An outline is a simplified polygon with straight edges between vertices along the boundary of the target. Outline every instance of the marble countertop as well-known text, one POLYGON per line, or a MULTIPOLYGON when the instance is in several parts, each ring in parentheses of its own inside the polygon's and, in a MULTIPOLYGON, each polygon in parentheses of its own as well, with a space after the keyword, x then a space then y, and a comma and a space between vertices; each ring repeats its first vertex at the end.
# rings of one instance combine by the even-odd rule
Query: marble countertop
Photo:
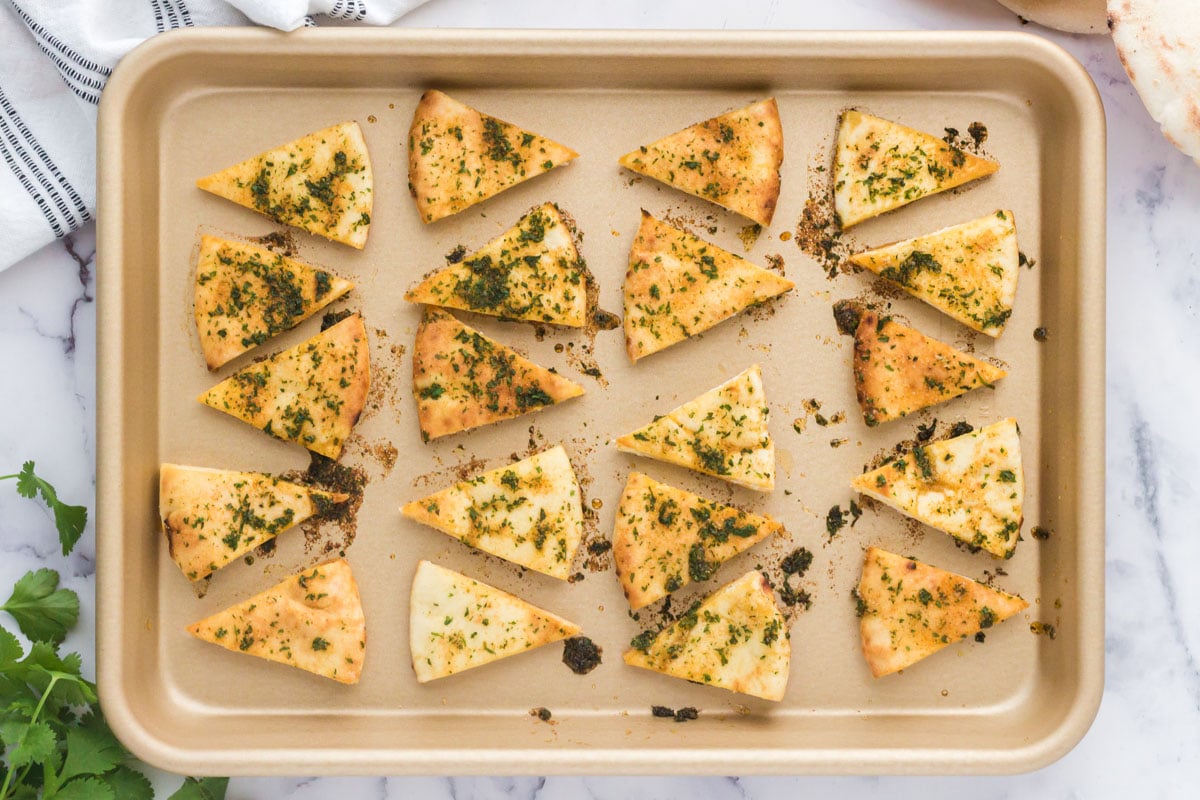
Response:
MULTIPOLYGON (((927 798, 969 793, 989 797, 1170 797, 1194 794, 1200 774, 1200 584, 1192 574, 1200 559, 1200 540, 1193 515, 1200 506, 1200 484, 1187 476, 1200 446, 1200 427, 1187 421, 1200 393, 1200 337, 1195 336, 1200 288, 1200 169, 1163 139, 1129 84, 1108 37, 1073 37, 1027 26, 1065 47, 1086 66, 1099 88, 1108 118, 1108 158, 1107 555, 1107 670, 1103 703, 1091 731, 1066 758, 1033 774, 1003 778, 307 778, 234 779, 231 798, 414 797, 455 798, 639 798, 689 796, 697 798, 783 798, 802 793, 927 798)), ((94 507, 95 376, 94 232, 90 226, 0 274, 0 474, 32 457, 65 498, 94 507)), ((435 0, 402 20, 405 26, 834 29, 1022 29, 1020 21, 989 0, 844 0, 836 3, 697 0, 609 0, 590 9, 557 0, 524 0, 519 6, 490 0, 435 0)), ((65 646, 82 652, 87 671, 94 669, 94 531, 90 529, 74 554, 63 558, 43 509, 0 488, 0 586, 9 586, 28 569, 52 566, 83 599, 84 614, 65 646)), ((157 775, 156 784, 167 788, 172 779, 157 775)))

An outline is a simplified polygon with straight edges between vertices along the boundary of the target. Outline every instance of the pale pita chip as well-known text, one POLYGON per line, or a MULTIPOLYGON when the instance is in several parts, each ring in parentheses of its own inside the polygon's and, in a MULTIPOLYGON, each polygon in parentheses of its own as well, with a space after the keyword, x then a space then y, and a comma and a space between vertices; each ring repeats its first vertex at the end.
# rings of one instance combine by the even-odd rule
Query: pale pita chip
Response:
POLYGON ((763 574, 754 570, 720 589, 687 611, 672 624, 657 633, 647 632, 633 639, 631 649, 624 654, 625 663, 674 677, 774 701, 781 701, 786 690, 790 666, 790 637, 785 620, 775 604, 772 590, 763 574))
POLYGON ((373 200, 373 180, 370 160, 362 132, 357 122, 346 122, 307 135, 196 181, 199 188, 266 215, 281 224, 298 227, 325 238, 361 249, 365 246, 370 226, 373 200))
POLYGON ((624 323, 627 353, 631 361, 652 354, 712 327, 749 307, 762 303, 794 288, 794 284, 777 273, 759 267, 727 251, 657 219, 643 210, 641 226, 631 249, 624 287, 624 323))
POLYGON ((419 684, 458 673, 551 643, 578 635, 582 630, 574 624, 508 593, 425 560, 419 562, 412 584, 410 603, 410 647, 414 671, 419 684))
POLYGON ((768 430, 768 410, 762 384, 760 366, 755 364, 730 380, 675 409, 640 429, 617 439, 617 449, 686 467, 758 491, 771 491, 774 487, 775 462, 774 445, 768 430))
POLYGON ((620 160, 621 165, 739 214, 765 226, 770 224, 776 207, 780 190, 779 168, 783 160, 783 135, 776 100, 770 98, 696 124, 624 155, 620 160))
POLYGON ((188 631, 202 640, 239 652, 302 669, 345 684, 358 683, 365 656, 366 626, 358 588, 348 563, 343 559, 336 559, 308 569, 245 601, 189 626, 188 631))
POLYGON ((838 133, 833 177, 835 210, 842 227, 847 228, 864 220, 895 209, 922 198, 991 174, 1000 169, 997 162, 975 156, 949 144, 936 136, 854 110, 847 110, 842 115, 838 133))
POLYGON ((291 329, 352 289, 352 283, 333 274, 280 254, 260 245, 202 235, 197 263, 194 296, 194 314, 202 348, 209 369, 214 370, 279 333, 291 329))
POLYGON ((524 358, 508 347, 482 335, 446 312, 428 307, 417 332, 413 361, 414 393, 417 402, 419 426, 425 441, 529 413, 583 394, 582 387, 524 358))
POLYGON ((987 551, 997 557, 1008 558, 1013 554, 1023 520, 1024 481, 1018 428, 1014 419, 1008 418, 967 434, 921 446, 879 468, 858 476, 851 482, 854 489, 973 546, 987 551))
POLYGON ((454 214, 578 157, 578 153, 556 142, 480 112, 435 89, 424 93, 415 111, 408 140, 409 160, 409 186, 421 220, 429 223, 454 214))
POLYGON ((244 368, 199 397, 200 402, 231 415, 277 438, 299 444, 314 452, 334 459, 338 458, 365 404, 370 381, 369 352, 365 328, 361 316, 352 315, 303 343, 244 368))
POLYGON ((1020 256, 1013 213, 1007 210, 1000 210, 992 214, 926 235, 851 256, 852 263, 866 268, 900 285, 910 294, 924 301, 969 327, 993 337, 1000 337, 1012 312, 1019 274, 1020 256))
POLYGON ((498 317, 579 327, 587 324, 587 277, 569 227, 555 203, 547 203, 531 210, 512 227, 477 251, 432 275, 405 295, 407 301, 465 310, 498 317))
POLYGON ((612 549, 617 574, 631 609, 635 611, 666 596, 691 582, 708 580, 723 563, 768 537, 783 530, 783 525, 768 516, 755 514, 711 501, 684 490, 660 483, 641 473, 633 472, 629 477, 617 509, 612 549))
POLYGON ((874 426, 949 400, 977 388, 991 386, 1007 375, 1006 371, 886 317, 882 318, 874 311, 863 311, 855 335, 853 370, 857 396, 866 425, 874 426))
POLYGON ((583 524, 580 488, 566 450, 560 445, 512 464, 477 475, 427 497, 406 504, 401 511, 406 517, 438 529, 471 546, 534 570, 564 580, 570 576, 573 560, 582 540, 583 524))
POLYGON ((863 654, 875 678, 904 669, 951 644, 990 628, 1025 609, 1029 605, 1023 599, 988 587, 970 579, 872 546, 866 553, 857 593, 863 654))
POLYGON ((232 471, 163 463, 160 472, 159 512, 171 557, 189 580, 196 582, 293 526, 348 499, 347 494, 323 491, 261 473, 232 471))

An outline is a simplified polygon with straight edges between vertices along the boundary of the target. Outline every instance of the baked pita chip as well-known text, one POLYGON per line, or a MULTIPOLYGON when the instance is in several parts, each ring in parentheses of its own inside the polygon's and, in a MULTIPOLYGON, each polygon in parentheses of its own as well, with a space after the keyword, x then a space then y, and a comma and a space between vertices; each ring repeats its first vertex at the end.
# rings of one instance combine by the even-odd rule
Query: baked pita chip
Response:
POLYGON ((768 430, 768 409, 762 385, 760 366, 756 365, 632 433, 618 438, 616 444, 620 451, 634 453, 692 469, 758 491, 771 491, 774 487, 775 462, 774 445, 768 430))
POLYGON ((556 204, 547 203, 531 210, 511 228, 479 250, 429 277, 404 296, 410 302, 460 309, 503 318, 581 327, 587 324, 586 274, 570 230, 556 204))
POLYGON ((576 625, 510 594, 425 560, 419 562, 412 586, 410 604, 410 646, 414 671, 420 684, 448 676, 580 634, 581 629, 576 625))
POLYGON ((422 222, 429 223, 454 214, 578 157, 578 153, 558 143, 478 111, 435 89, 424 93, 416 108, 408 140, 409 160, 409 184, 422 222))
POLYGON ((947 646, 1000 623, 1029 606, 1023 599, 991 588, 965 577, 872 546, 867 551, 857 592, 861 619, 860 629, 863 654, 875 678, 904 669, 947 646))
POLYGON ((666 596, 691 582, 708 580, 723 563, 766 538, 783 530, 783 525, 768 516, 755 514, 707 500, 690 492, 660 483, 641 473, 632 472, 627 482, 617 510, 612 547, 617 574, 631 609, 635 611, 666 596))
POLYGON ((862 221, 898 208, 921 198, 944 191, 996 172, 1000 168, 997 162, 975 156, 949 144, 936 136, 854 110, 847 110, 842 114, 837 139, 834 169, 834 193, 835 211, 842 227, 847 228, 862 221))
POLYGON ((946 401, 983 386, 991 386, 1007 375, 1006 371, 886 317, 882 318, 874 311, 863 311, 855 335, 853 369, 857 396, 866 425, 873 426, 946 401))
POLYGON ((851 483, 854 489, 930 526, 1001 558, 1009 558, 1014 553, 1023 519, 1024 484, 1018 428, 1014 419, 1009 418, 964 435, 913 448, 912 452, 855 478, 851 483))
POLYGON ((348 563, 343 559, 336 559, 306 570, 245 601, 189 626, 188 631, 202 640, 239 652, 302 669, 345 684, 357 684, 363 667, 366 639, 365 621, 358 588, 348 563))
POLYGON ((1017 287, 1020 260, 1013 212, 1000 210, 992 214, 924 236, 854 255, 850 261, 896 283, 908 292, 971 328, 993 337, 1000 337, 1011 314, 1017 287))
POLYGON ((659 220, 643 210, 641 226, 632 246, 624 288, 624 322, 627 354, 632 361, 661 350, 712 327, 749 307, 762 303, 794 288, 794 284, 777 273, 761 268, 725 250, 659 220))
POLYGON ((197 187, 269 216, 278 223, 298 227, 325 238, 361 249, 366 245, 370 225, 373 197, 373 179, 370 160, 363 135, 357 122, 347 122, 312 133, 198 180, 197 187))
POLYGON ((625 663, 689 681, 718 687, 768 700, 780 701, 785 693, 790 667, 790 639, 785 620, 775 604, 772 590, 763 574, 754 570, 720 589, 690 609, 669 626, 655 634, 647 632, 635 637, 624 657, 625 663))
POLYGON ((303 343, 240 370, 199 397, 199 401, 248 423, 279 439, 297 443, 316 453, 335 459, 339 457, 346 440, 364 408, 370 381, 369 352, 365 328, 361 316, 352 315, 303 343))
POLYGON ((691 126, 622 156, 619 163, 624 167, 716 204, 765 226, 770 224, 776 207, 780 190, 779 168, 783 160, 783 135, 776 102, 773 97, 691 126))
POLYGON ((349 498, 347 494, 323 491, 261 473, 231 471, 163 463, 160 472, 159 510, 171 557, 190 581, 200 580, 291 527, 349 498))
POLYGON ((417 401, 419 426, 425 441, 526 414, 583 394, 582 387, 524 358, 508 347, 482 335, 446 312, 426 306, 424 317, 418 329, 414 351, 414 395, 417 401))
POLYGON ((438 529, 471 546, 542 573, 564 580, 570 576, 573 561, 582 539, 583 525, 580 488, 566 451, 559 445, 513 464, 483 473, 427 497, 406 504, 401 511, 406 517, 438 529))
POLYGON ((352 283, 328 272, 274 252, 265 246, 202 235, 198 257, 194 295, 194 313, 201 344, 209 370, 214 370, 279 333, 293 328, 354 288, 352 283))

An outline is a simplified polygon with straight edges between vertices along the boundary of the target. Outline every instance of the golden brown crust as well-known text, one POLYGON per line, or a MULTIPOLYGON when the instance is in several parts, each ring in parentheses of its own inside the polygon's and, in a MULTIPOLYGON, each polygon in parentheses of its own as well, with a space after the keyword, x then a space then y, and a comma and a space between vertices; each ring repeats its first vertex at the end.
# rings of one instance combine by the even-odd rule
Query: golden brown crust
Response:
POLYGON ((854 255, 850 261, 902 286, 906 291, 967 326, 993 337, 1000 337, 1012 313, 1019 273, 1020 260, 1014 216, 1010 210, 1002 209, 991 214, 929 234, 854 255))
POLYGON ((612 542, 612 551, 617 574, 631 609, 635 611, 660 599, 694 581, 708 580, 720 565, 766 538, 783 530, 782 524, 768 516, 749 513, 734 507, 716 503, 681 489, 660 483, 641 473, 633 472, 629 477, 618 507, 612 542))
POLYGON ((198 638, 230 650, 299 668, 345 684, 358 683, 365 656, 366 626, 358 588, 347 561, 338 559, 308 569, 245 601, 189 626, 187 630, 198 638))
POLYGON ((712 327, 751 306, 759 304, 794 288, 794 283, 775 273, 761 268, 719 247, 656 219, 643 210, 641 225, 631 249, 624 287, 624 323, 627 354, 632 361, 659 351, 712 327))
POLYGON ((524 358, 508 347, 488 338, 462 323, 449 313, 428 306, 417 332, 413 364, 414 393, 417 403, 419 425, 426 441, 532 412, 583 394, 582 387, 524 358))
POLYGON ((872 310, 861 315, 855 338, 853 369, 857 396, 866 424, 873 426, 946 401, 982 386, 990 386, 1007 375, 1006 371, 887 318, 882 319, 872 310))
POLYGON ((834 169, 834 196, 836 213, 843 229, 926 197, 991 174, 999 169, 999 163, 972 155, 930 134, 852 109, 843 112, 838 131, 834 169))
POLYGON ((352 315, 304 343, 242 369, 198 398, 200 402, 242 420, 279 439, 294 442, 327 457, 338 458, 365 404, 370 382, 369 350, 365 327, 360 316, 352 315))
POLYGON ((407 504, 401 509, 404 516, 442 531, 471 546, 550 576, 565 580, 571 575, 574 558, 582 540, 583 524, 580 487, 565 449, 559 445, 514 463, 474 476, 436 493, 407 504))
POLYGON ((674 677, 774 701, 782 700, 786 689, 790 667, 790 637, 786 622, 774 602, 773 593, 764 576, 755 570, 719 589, 647 642, 635 641, 638 645, 624 654, 625 663, 674 677))
POLYGON ((221 470, 163 463, 160 470, 160 517, 171 557, 191 582, 202 579, 268 540, 317 513, 319 509, 348 500, 347 494, 322 491, 260 473, 221 470))
POLYGON ((416 108, 408 139, 410 188, 421 220, 427 223, 452 215, 518 184, 577 158, 578 153, 560 144, 506 122, 484 114, 435 89, 424 93, 416 108))
POLYGON ((783 135, 776 100, 770 98, 698 123, 624 155, 619 161, 622 166, 719 205, 765 226, 771 223, 780 191, 779 168, 783 160, 783 135))
POLYGON ((974 547, 979 547, 1000 558, 1010 558, 1017 544, 1023 519, 1024 480, 1018 428, 1014 419, 1008 418, 960 436, 916 447, 909 453, 851 480, 854 489, 974 547))
POLYGON ((587 325, 586 273, 571 232, 558 207, 552 203, 546 203, 531 210, 511 228, 475 252, 435 273, 407 293, 404 298, 411 302, 465 310, 498 317, 578 327, 587 325))
POLYGON ((362 249, 367 241, 373 203, 373 181, 371 165, 364 138, 357 122, 346 122, 304 136, 198 180, 197 187, 268 216, 281 224, 292 225, 328 239, 362 249))
POLYGON ((209 369, 214 370, 283 331, 289 330, 350 291, 354 284, 331 273, 277 253, 261 245, 202 235, 197 262, 194 296, 194 314, 202 348, 209 369))
POLYGON ((863 654, 874 676, 879 677, 901 670, 951 644, 973 635, 1020 612, 1029 605, 1023 599, 990 588, 968 578, 872 546, 866 552, 860 581, 857 591, 861 618, 860 629, 863 654))

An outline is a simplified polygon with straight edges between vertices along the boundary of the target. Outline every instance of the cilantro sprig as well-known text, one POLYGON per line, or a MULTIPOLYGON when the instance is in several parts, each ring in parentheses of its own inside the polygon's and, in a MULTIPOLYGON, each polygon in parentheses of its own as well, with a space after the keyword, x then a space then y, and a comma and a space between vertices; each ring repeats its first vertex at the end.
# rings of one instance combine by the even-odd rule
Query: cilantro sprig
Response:
MULTIPOLYGON (((149 780, 131 764, 132 757, 110 731, 100 709, 95 685, 82 676, 80 654, 59 655, 58 647, 79 618, 79 596, 69 589, 59 587, 59 573, 47 568, 26 573, 16 584, 0 610, 8 613, 31 644, 27 651, 17 636, 0 624, 0 800, 131 800, 153 800, 154 793, 149 780)), ((54 515, 64 555, 69 555, 86 527, 87 509, 60 502, 53 486, 35 474, 32 460, 14 475, 0 476, 0 480, 16 478, 18 492, 29 499, 40 495, 54 515)), ((223 800, 228 782, 226 778, 187 779, 169 800, 223 800)))
POLYGON ((17 479, 17 491, 22 497, 33 499, 40 494, 45 504, 53 513, 64 557, 69 554, 80 538, 86 526, 87 520, 87 509, 83 506, 69 505, 59 500, 54 487, 34 472, 35 463, 31 460, 25 462, 18 473, 0 476, 0 480, 17 479))

